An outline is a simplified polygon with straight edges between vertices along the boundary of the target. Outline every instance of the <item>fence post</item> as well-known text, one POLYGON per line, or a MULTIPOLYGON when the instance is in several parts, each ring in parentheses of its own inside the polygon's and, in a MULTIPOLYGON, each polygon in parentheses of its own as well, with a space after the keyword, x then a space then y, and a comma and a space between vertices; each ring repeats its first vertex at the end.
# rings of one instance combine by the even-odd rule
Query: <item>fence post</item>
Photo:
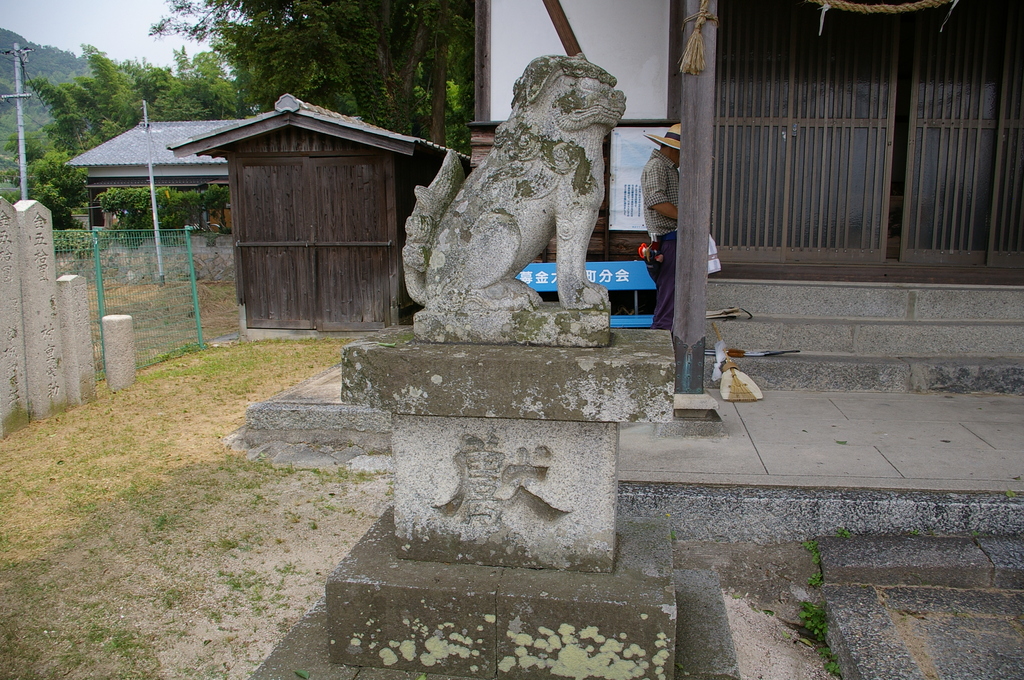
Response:
POLYGON ((191 242, 191 230, 186 228, 185 233, 185 239, 187 247, 187 253, 191 288, 198 343, 201 349, 205 347, 201 325, 200 310, 197 291, 197 285, 194 264, 194 260, 191 242))
POLYGON ((99 232, 94 229, 90 231, 92 241, 95 272, 95 282, 97 298, 98 314, 100 321, 100 333, 102 365, 105 373, 106 359, 106 346, 102 321, 103 317, 106 316, 106 312, 104 296, 104 290, 99 240, 99 232))

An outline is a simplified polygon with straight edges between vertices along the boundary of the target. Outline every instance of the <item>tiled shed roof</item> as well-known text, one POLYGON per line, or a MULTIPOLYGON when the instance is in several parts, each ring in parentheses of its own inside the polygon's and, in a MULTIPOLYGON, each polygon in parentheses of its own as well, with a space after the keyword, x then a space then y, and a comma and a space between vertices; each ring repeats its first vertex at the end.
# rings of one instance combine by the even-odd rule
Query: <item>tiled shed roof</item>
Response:
MULTIPOLYGON (((214 121, 181 121, 151 122, 153 165, 218 165, 227 163, 225 159, 189 155, 178 158, 167 146, 185 141, 192 137, 205 135, 218 129, 237 125, 240 120, 218 120, 214 121)), ((141 123, 134 128, 70 160, 69 165, 83 167, 148 165, 146 126, 141 123)))
POLYGON ((433 152, 446 153, 449 149, 424 139, 398 133, 368 123, 359 118, 338 113, 300 100, 287 93, 278 99, 273 110, 245 120, 233 121, 222 129, 198 133, 171 146, 179 154, 194 152, 204 153, 249 137, 259 135, 288 124, 294 124, 337 136, 353 139, 362 143, 410 155, 414 153, 415 147, 423 147, 433 152))

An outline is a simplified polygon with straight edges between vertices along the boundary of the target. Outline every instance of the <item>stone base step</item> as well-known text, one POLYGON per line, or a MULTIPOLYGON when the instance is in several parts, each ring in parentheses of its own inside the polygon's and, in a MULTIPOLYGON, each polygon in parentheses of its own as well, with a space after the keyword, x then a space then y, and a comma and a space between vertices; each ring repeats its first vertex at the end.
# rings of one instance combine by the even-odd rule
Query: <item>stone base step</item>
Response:
POLYGON ((910 536, 894 537, 857 536, 850 538, 819 539, 829 646, 836 655, 844 678, 863 680, 911 679, 916 680, 990 680, 1024 677, 1024 641, 1019 622, 1024 603, 1024 538, 971 538, 910 536))
POLYGON ((930 491, 890 491, 847 488, 836 489, 722 486, 642 482, 620 482, 618 489, 618 517, 672 517, 671 528, 678 540, 771 544, 795 541, 800 542, 835 534, 840 526, 855 535, 906 535, 910 533, 965 536, 980 535, 992 540, 1004 538, 1018 541, 1024 534, 1024 496, 986 493, 961 493, 930 491))

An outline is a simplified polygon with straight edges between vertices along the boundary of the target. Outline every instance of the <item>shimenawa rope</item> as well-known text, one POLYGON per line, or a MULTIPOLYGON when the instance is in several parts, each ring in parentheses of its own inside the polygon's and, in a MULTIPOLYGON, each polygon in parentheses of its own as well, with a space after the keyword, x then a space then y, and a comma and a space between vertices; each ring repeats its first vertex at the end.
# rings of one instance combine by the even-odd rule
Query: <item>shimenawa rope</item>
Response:
POLYGON ((951 2, 955 5, 958 0, 920 0, 899 4, 867 4, 845 0, 805 0, 828 8, 867 14, 896 14, 916 11, 943 6, 951 2))
POLYGON ((825 15, 829 9, 835 9, 865 14, 887 14, 891 15, 911 12, 940 7, 951 3, 950 11, 940 28, 940 33, 960 0, 920 0, 899 4, 866 4, 849 0, 806 0, 806 2, 813 3, 821 6, 821 14, 819 28, 819 36, 823 33, 825 15))

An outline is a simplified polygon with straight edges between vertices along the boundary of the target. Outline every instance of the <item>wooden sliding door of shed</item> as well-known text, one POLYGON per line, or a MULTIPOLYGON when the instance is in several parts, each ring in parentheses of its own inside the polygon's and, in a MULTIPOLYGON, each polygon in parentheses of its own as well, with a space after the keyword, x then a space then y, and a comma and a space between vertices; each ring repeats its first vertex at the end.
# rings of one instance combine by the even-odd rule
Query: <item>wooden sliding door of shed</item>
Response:
POLYGON ((389 209, 387 173, 388 158, 384 153, 327 157, 238 158, 237 190, 243 198, 237 227, 240 258, 240 293, 245 305, 248 328, 314 329, 324 331, 378 329, 389 321, 393 282, 392 246, 396 239, 389 209))

